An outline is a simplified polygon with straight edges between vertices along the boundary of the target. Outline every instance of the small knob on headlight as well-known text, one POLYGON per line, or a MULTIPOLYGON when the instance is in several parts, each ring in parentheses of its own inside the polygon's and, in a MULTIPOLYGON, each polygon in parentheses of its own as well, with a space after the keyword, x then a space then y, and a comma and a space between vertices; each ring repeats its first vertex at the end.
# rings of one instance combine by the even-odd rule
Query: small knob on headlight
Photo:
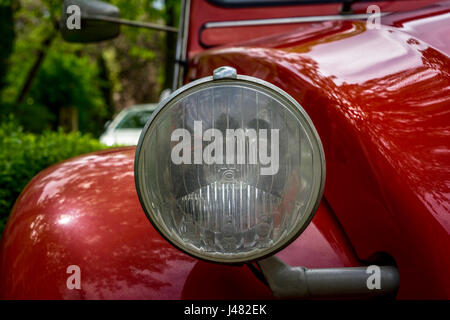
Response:
POLYGON ((228 66, 223 66, 218 68, 213 71, 213 78, 214 80, 223 79, 236 79, 237 77, 237 73, 236 69, 228 66))

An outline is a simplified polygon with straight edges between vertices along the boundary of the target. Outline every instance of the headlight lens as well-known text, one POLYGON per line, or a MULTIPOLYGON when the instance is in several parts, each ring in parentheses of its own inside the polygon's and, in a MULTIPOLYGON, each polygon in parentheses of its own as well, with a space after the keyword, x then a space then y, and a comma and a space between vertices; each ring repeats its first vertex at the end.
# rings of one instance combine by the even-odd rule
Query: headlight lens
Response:
POLYGON ((299 104, 282 90, 268 83, 255 78, 243 76, 219 79, 205 78, 192 83, 178 90, 162 102, 142 132, 137 149, 135 164, 136 186, 141 203, 150 221, 163 236, 178 248, 201 259, 224 263, 239 263, 256 260, 279 250, 295 239, 306 227, 314 215, 322 194, 325 174, 323 150, 318 136, 309 118, 299 104))

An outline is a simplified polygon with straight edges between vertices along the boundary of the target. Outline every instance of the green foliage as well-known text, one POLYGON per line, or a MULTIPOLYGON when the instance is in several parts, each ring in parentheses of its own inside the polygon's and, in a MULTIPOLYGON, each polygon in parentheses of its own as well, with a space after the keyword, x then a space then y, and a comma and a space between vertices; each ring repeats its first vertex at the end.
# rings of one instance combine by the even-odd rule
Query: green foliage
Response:
MULTIPOLYGON (((103 129, 103 124, 113 116, 114 112, 132 104, 156 101, 161 90, 170 84, 171 67, 175 64, 167 55, 173 56, 175 45, 174 35, 145 29, 122 27, 120 36, 115 40, 85 45, 65 43, 55 29, 61 14, 62 0, 0 0, 0 229, 0 233, 15 199, 32 177, 44 168, 52 164, 79 154, 103 148, 98 141, 89 136, 78 133, 64 134, 61 130, 54 132, 48 130, 57 128, 59 121, 59 110, 64 107, 77 107, 79 119, 79 130, 98 136, 103 129), (15 121, 6 117, 13 113, 15 121), (22 92, 26 92, 23 99, 18 99, 22 92)), ((119 7, 122 18, 171 25, 177 25, 180 8, 180 0, 105 0, 119 7)))
POLYGON ((101 82, 98 76, 99 72, 97 65, 90 60, 89 57, 77 57, 75 54, 69 53, 62 54, 54 52, 50 52, 40 70, 36 78, 29 97, 26 101, 30 104, 37 104, 47 106, 51 112, 57 115, 60 108, 65 106, 76 107, 79 113, 79 129, 83 132, 90 132, 96 135, 101 133, 103 121, 107 115, 107 109, 101 89, 101 82))
POLYGON ((62 52, 51 51, 48 55, 34 80, 31 92, 22 104, 17 104, 13 101, 3 100, 1 104, 2 114, 12 113, 28 131, 39 133, 45 129, 58 127, 59 110, 63 107, 77 107, 79 116, 79 131, 84 132, 89 132, 96 136, 102 132, 104 122, 113 115, 109 109, 104 96, 103 89, 108 86, 107 80, 99 76, 100 71, 96 63, 86 56, 79 57, 70 52, 62 52))
POLYGON ((26 128, 26 131, 34 133, 40 133, 46 130, 51 130, 52 124, 56 122, 56 116, 50 111, 48 107, 38 104, 34 104, 31 106, 26 103, 21 104, 9 103, 0 103, 0 107, 1 111, 0 116, 0 122, 4 121, 8 119, 9 115, 13 115, 16 120, 17 124, 22 127, 26 128))
POLYGON ((94 94, 98 99, 99 93, 88 84, 95 79, 96 74, 96 66, 91 64, 89 60, 85 58, 78 58, 71 54, 60 55, 51 53, 46 59, 37 77, 31 93, 32 98, 43 103, 49 107, 53 107, 73 105, 81 105, 88 103, 90 107, 97 102, 90 100, 89 94, 94 94))
MULTIPOLYGON (((121 27, 121 34, 116 40, 84 45, 64 42, 55 27, 61 16, 61 0, 0 0, 1 9, 0 14, 0 42, 2 49, 0 53, 0 107, 9 106, 8 111, 12 111, 24 126, 32 122, 34 110, 44 110, 45 118, 40 128, 55 127, 59 124, 58 108, 70 105, 78 109, 80 132, 90 132, 96 137, 102 132, 104 123, 111 118, 116 111, 133 104, 157 101, 160 91, 171 83, 170 79, 174 62, 166 57, 173 54, 175 50, 168 50, 167 43, 175 44, 174 33, 169 40, 166 33, 139 28, 121 27), (28 81, 31 77, 31 91, 23 90, 28 81), (14 106, 24 94, 23 104, 14 106), (38 65, 37 73, 32 72, 34 65, 38 65), (43 64, 36 63, 41 55, 43 64), (27 104, 32 111, 25 112, 27 104), (48 111, 54 115, 47 117, 48 111)), ((105 0, 119 7, 122 18, 139 21, 146 21, 162 24, 177 25, 180 0, 105 0)), ((31 131, 38 132, 38 126, 31 131)))
POLYGON ((13 21, 13 15, 14 11, 13 4, 12 0, 1 0, 0 5, 0 29, 2 32, 0 39, 0 91, 5 85, 5 81, 4 79, 8 68, 9 58, 12 52, 13 44, 15 36, 13 21))
POLYGON ((8 120, 0 123, 0 230, 1 233, 10 211, 17 197, 29 181, 39 172, 45 168, 53 164, 80 154, 86 153, 105 148, 98 140, 94 139, 89 135, 80 134, 79 132, 66 134, 62 131, 46 131, 40 135, 24 132, 22 128, 13 118, 9 118, 8 120))

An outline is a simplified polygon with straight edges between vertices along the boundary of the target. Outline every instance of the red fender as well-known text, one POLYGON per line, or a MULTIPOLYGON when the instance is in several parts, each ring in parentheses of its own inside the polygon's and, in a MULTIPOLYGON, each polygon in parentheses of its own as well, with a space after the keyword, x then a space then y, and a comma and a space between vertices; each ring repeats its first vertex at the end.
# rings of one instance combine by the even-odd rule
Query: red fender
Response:
MULTIPOLYGON (((235 267, 199 261, 179 251, 162 238, 154 229, 143 212, 135 190, 133 167, 135 148, 122 148, 102 151, 78 157, 48 168, 35 177, 25 189, 17 201, 3 235, 0 250, 0 299, 271 299, 272 295, 269 289, 256 278, 246 266, 235 267), (72 265, 80 266, 81 289, 68 289, 67 280, 72 274, 67 272, 67 268, 72 265)), ((327 204, 323 202, 309 227, 296 241, 277 255, 290 264, 311 267, 338 267, 359 265, 344 235, 329 209, 327 204)))

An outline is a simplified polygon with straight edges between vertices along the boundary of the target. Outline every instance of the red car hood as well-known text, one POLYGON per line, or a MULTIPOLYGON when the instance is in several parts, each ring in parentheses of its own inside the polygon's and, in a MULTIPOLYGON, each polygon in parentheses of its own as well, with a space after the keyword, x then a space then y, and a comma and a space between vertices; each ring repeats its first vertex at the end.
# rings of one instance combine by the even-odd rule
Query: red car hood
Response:
POLYGON ((332 21, 305 25, 293 32, 251 41, 230 47, 206 51, 192 57, 189 78, 194 79, 209 75, 217 66, 228 65, 236 67, 239 73, 262 78, 282 88, 293 96, 305 109, 311 117, 323 141, 327 163, 327 180, 324 194, 350 238, 360 258, 371 259, 381 252, 389 253, 399 265, 403 281, 400 290, 431 290, 435 284, 437 296, 450 290, 450 280, 441 273, 450 267, 449 253, 450 211, 450 90, 449 59, 450 9, 447 3, 420 10, 383 17, 380 29, 368 29, 364 21, 332 21))

